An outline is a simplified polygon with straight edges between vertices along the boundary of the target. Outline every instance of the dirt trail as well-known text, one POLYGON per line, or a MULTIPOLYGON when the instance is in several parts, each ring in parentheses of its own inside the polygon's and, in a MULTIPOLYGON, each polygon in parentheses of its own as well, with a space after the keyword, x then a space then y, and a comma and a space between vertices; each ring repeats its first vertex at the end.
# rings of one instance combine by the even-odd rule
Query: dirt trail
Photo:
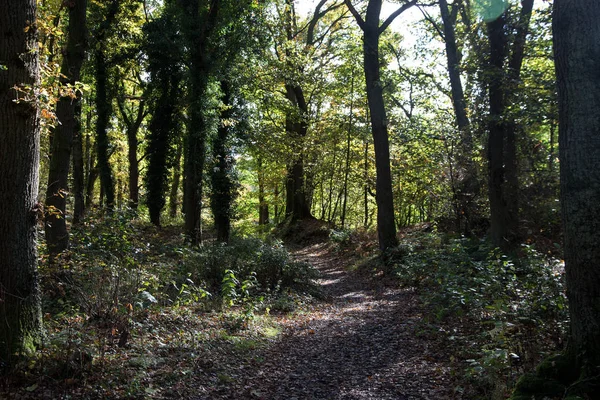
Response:
POLYGON ((323 274, 320 282, 326 295, 326 300, 315 306, 313 312, 291 318, 284 333, 275 345, 263 350, 262 361, 246 369, 242 376, 241 393, 221 393, 223 399, 279 399, 283 400, 306 399, 437 399, 454 399, 453 387, 448 358, 439 342, 440 335, 431 332, 431 326, 421 323, 423 309, 413 291, 383 284, 383 281, 347 272, 339 260, 322 243, 296 251, 296 256, 315 265, 323 274))

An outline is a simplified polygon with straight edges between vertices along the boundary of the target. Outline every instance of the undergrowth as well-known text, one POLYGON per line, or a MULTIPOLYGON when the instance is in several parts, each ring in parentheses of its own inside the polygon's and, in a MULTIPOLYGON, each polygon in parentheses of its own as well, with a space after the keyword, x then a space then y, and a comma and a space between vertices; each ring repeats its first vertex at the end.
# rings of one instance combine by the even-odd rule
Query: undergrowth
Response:
POLYGON ((457 392, 468 399, 472 396, 493 399, 503 399, 524 371, 532 370, 539 361, 561 347, 567 324, 567 304, 564 287, 564 273, 561 261, 537 252, 532 246, 524 245, 512 256, 504 254, 484 240, 453 238, 435 233, 419 233, 404 238, 399 247, 389 254, 387 268, 406 286, 415 287, 430 310, 429 323, 442 326, 449 342, 457 351, 454 359, 464 374, 461 379, 470 389, 459 383, 456 388, 457 392), (476 393, 464 393, 474 389, 476 393))
MULTIPOLYGON (((158 389, 145 386, 143 373, 137 369, 167 368, 165 349, 185 349, 185 362, 192 366, 201 362, 199 353, 223 346, 244 357, 243 349, 257 347, 280 331, 270 313, 275 311, 288 312, 310 301, 311 297, 319 294, 314 280, 319 274, 309 263, 295 261, 279 241, 234 238, 230 244, 206 244, 196 249, 186 246, 180 233, 168 228, 161 230, 134 218, 132 213, 123 210, 103 215, 92 215, 78 227, 72 228, 71 250, 55 260, 42 258, 40 264, 44 316, 47 333, 43 348, 25 365, 12 366, 13 374, 3 382, 3 392, 10 393, 12 387, 24 387, 33 397, 39 390, 51 388, 52 393, 70 393, 77 398, 75 390, 96 396, 139 398, 156 395, 158 389)), ((46 253, 42 242, 39 254, 46 253)), ((226 374, 219 366, 212 367, 226 374)))

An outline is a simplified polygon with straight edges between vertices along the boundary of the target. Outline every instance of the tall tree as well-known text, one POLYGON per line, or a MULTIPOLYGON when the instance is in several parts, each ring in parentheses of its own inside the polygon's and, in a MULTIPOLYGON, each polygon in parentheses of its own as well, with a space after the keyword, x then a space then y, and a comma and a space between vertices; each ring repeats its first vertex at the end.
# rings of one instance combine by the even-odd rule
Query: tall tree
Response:
POLYGON ((383 85, 380 78, 379 43, 380 36, 397 17, 417 2, 415 1, 406 2, 388 17, 384 22, 380 24, 380 17, 383 0, 369 0, 367 7, 365 18, 355 9, 350 0, 345 0, 345 3, 352 13, 363 32, 363 55, 367 94, 375 152, 375 159, 377 175, 376 180, 377 227, 380 250, 384 251, 397 245, 392 184, 390 162, 389 139, 388 135, 386 111, 383 95, 383 85))
POLYGON ((0 0, 0 26, 3 32, 0 38, 0 172, 0 202, 4 210, 0 213, 0 308, 0 360, 10 363, 12 354, 32 351, 39 342, 41 331, 41 304, 37 269, 36 226, 40 205, 36 203, 39 178, 39 150, 40 130, 38 94, 39 74, 39 61, 36 19, 36 0, 0 0))
POLYGON ((210 37, 217 25, 221 3, 221 0, 186 0, 181 2, 185 14, 183 28, 185 40, 189 48, 187 61, 188 71, 189 119, 184 162, 184 193, 183 208, 185 215, 185 228, 188 238, 192 244, 198 244, 201 240, 200 224, 205 161, 206 155, 206 122, 203 115, 203 102, 209 80, 209 75, 211 68, 210 47, 210 37))
POLYGON ((81 93, 75 89, 75 85, 80 79, 80 72, 85 57, 86 45, 86 18, 87 0, 76 0, 68 4, 69 10, 69 21, 66 48, 61 68, 60 87, 61 96, 58 101, 56 108, 56 114, 58 122, 52 133, 52 144, 46 196, 45 219, 45 233, 48 250, 52 258, 68 248, 69 238, 66 222, 66 209, 68 186, 68 178, 71 152, 74 137, 80 135, 81 125, 79 120, 81 107, 81 93))
POLYGON ((595 385, 600 372, 600 158, 600 81, 599 77, 600 53, 600 2, 593 0, 555 0, 553 20, 554 49, 558 91, 561 194, 567 290, 571 323, 569 349, 583 378, 596 378, 595 385))
POLYGON ((106 206, 110 209, 114 207, 115 199, 115 189, 114 180, 109 160, 110 157, 109 140, 108 132, 110 127, 110 118, 112 114, 112 107, 111 94, 109 86, 109 80, 108 39, 109 31, 116 22, 121 2, 117 0, 113 0, 105 6, 98 4, 100 8, 96 11, 101 22, 99 24, 93 32, 94 41, 95 48, 93 53, 95 80, 95 103, 97 119, 96 120, 96 144, 98 168, 102 192, 106 199, 106 206))
POLYGON ((470 122, 467 112, 467 107, 461 77, 460 63, 461 59, 456 34, 456 27, 458 11, 462 4, 456 1, 449 6, 447 0, 439 0, 440 13, 442 21, 442 29, 438 29, 444 39, 447 61, 447 68, 451 89, 452 102, 455 115, 455 122, 459 132, 459 145, 457 161, 458 177, 455 192, 455 200, 457 226, 466 233, 470 233, 472 223, 477 214, 477 206, 475 200, 479 185, 477 179, 476 166, 473 160, 473 141, 470 122))
POLYGON ((490 108, 488 146, 490 218, 490 234, 493 244, 503 248, 508 248, 515 244, 518 234, 518 204, 517 125, 508 112, 508 105, 517 101, 514 95, 517 90, 523 61, 525 46, 534 0, 523 0, 518 22, 514 31, 514 39, 509 49, 509 32, 507 28, 507 12, 504 12, 495 18, 487 22, 487 33, 490 47, 488 80, 489 102, 490 108))
POLYGON ((227 80, 221 80, 220 85, 222 96, 222 108, 220 114, 220 122, 216 137, 213 143, 213 167, 210 174, 212 190, 211 203, 217 234, 217 242, 228 243, 230 238, 232 204, 235 197, 234 192, 234 187, 235 183, 232 178, 233 170, 233 156, 229 145, 233 114, 233 99, 230 84, 227 80))

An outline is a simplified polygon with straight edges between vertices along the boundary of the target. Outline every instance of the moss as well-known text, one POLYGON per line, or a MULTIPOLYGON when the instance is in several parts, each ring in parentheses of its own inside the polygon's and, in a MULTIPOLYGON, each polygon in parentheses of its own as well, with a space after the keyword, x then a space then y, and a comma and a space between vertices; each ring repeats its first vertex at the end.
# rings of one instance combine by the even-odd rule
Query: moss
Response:
POLYGON ((577 380, 580 372, 574 366, 571 360, 564 355, 558 354, 545 359, 541 362, 537 368, 537 374, 539 377, 551 380, 555 380, 565 385, 568 385, 577 380))
POLYGON ((567 387, 554 379, 548 379, 532 374, 527 374, 520 378, 511 397, 511 400, 524 400, 541 399, 547 397, 562 397, 567 387))

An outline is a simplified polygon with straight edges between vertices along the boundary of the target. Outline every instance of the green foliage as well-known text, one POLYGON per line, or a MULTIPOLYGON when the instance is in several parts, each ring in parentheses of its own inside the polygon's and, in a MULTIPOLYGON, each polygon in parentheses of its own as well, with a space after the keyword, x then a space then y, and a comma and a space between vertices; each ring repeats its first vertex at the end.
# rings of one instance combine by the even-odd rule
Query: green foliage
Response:
MULTIPOLYGON (((534 250, 531 246, 523 245, 517 255, 507 256, 486 242, 475 239, 454 238, 433 233, 420 233, 405 238, 391 260, 395 273, 404 284, 424 289, 423 298, 430 308, 434 323, 459 319, 463 331, 471 331, 466 326, 480 327, 480 332, 472 332, 457 356, 465 356, 467 365, 463 368, 467 378, 488 398, 501 398, 519 374, 515 366, 532 367, 557 344, 553 335, 562 336, 568 319, 567 307, 561 263, 534 250)), ((461 339, 459 335, 449 338, 458 344, 461 339)))
POLYGON ((204 282, 211 293, 220 295, 229 305, 240 302, 248 297, 265 293, 275 293, 288 288, 300 291, 314 291, 315 285, 313 281, 318 275, 318 271, 308 263, 294 261, 287 250, 279 242, 269 243, 264 242, 259 239, 234 239, 230 245, 218 244, 202 248, 199 252, 188 252, 181 267, 184 273, 190 275, 194 281, 204 282))

